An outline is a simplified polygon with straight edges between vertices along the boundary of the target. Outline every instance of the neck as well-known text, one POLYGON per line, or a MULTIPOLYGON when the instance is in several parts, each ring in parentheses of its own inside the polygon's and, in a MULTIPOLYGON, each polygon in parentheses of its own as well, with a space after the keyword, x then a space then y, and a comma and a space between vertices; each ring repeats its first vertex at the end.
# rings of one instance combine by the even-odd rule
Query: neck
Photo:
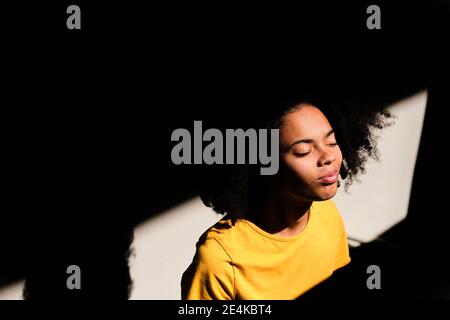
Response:
POLYGON ((304 199, 291 195, 281 194, 277 192, 267 192, 268 196, 261 205, 259 210, 256 210, 256 214, 253 218, 254 222, 262 229, 272 234, 289 237, 301 233, 306 226, 309 216, 308 214, 312 201, 304 199))

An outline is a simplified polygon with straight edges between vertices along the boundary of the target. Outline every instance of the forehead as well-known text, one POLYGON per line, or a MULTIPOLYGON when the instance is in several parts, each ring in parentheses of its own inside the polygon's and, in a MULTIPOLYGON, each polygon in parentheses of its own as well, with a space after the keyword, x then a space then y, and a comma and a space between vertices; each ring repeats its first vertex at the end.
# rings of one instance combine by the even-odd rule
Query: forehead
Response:
POLYGON ((311 105, 306 105, 300 107, 296 110, 287 114, 284 118, 283 125, 280 130, 280 137, 283 142, 284 139, 287 143, 292 139, 321 139, 332 129, 328 120, 322 112, 317 108, 311 105))

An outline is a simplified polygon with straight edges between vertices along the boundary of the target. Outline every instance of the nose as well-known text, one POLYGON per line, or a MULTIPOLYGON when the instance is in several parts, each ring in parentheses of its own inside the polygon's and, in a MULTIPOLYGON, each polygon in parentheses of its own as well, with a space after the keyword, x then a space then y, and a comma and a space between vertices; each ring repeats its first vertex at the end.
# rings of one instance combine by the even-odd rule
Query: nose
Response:
POLYGON ((335 157, 332 152, 331 152, 328 150, 323 150, 323 151, 320 156, 318 162, 319 167, 333 163, 335 161, 335 157))

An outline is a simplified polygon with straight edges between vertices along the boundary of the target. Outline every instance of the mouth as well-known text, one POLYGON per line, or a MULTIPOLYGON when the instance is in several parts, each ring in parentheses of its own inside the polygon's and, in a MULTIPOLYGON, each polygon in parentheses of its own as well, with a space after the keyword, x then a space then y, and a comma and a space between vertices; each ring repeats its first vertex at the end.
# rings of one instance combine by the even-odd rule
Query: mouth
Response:
POLYGON ((331 184, 336 182, 338 178, 338 172, 335 170, 334 170, 319 178, 318 177, 318 181, 322 183, 323 184, 331 184))

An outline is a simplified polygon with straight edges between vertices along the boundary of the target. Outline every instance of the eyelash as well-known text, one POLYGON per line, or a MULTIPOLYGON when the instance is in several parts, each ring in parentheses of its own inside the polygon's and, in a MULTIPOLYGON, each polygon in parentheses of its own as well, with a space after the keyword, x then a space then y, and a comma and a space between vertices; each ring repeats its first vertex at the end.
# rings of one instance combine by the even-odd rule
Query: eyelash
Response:
POLYGON ((309 154, 311 152, 306 152, 308 153, 294 153, 295 156, 299 157, 303 157, 309 154))
MULTIPOLYGON (((299 157, 303 157, 309 154, 310 152, 310 151, 306 153, 294 153, 294 155, 299 157)), ((328 146, 334 147, 338 145, 338 143, 330 143, 332 144, 328 144, 328 146)))

